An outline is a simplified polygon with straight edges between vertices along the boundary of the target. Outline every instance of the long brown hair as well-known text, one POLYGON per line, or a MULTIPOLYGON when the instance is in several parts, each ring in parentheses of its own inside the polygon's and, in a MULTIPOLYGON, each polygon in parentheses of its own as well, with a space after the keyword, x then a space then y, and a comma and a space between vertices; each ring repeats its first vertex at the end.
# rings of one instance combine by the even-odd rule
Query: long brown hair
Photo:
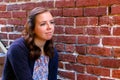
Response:
MULTIPOLYGON (((36 60, 41 54, 41 49, 37 46, 35 45, 34 40, 35 36, 33 35, 36 35, 32 32, 34 32, 35 24, 35 19, 37 15, 45 12, 48 12, 49 10, 45 8, 37 7, 32 10, 31 11, 29 14, 28 19, 28 20, 25 25, 24 27, 25 27, 23 31, 23 35, 27 46, 29 49, 30 53, 29 57, 31 58, 29 59, 35 59, 36 60)), ((44 49, 45 55, 49 56, 51 59, 53 57, 54 53, 53 45, 52 38, 51 40, 47 40, 44 46, 44 49)))

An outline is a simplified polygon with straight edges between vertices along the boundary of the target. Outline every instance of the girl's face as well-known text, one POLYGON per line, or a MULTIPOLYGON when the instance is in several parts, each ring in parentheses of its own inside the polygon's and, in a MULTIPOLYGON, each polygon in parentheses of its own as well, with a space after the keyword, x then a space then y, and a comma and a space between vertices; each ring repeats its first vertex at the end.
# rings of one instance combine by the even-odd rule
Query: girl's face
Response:
POLYGON ((52 16, 50 12, 45 12, 41 14, 38 14, 35 19, 35 30, 34 28, 35 37, 36 39, 44 41, 49 40, 52 38, 54 31, 54 21, 52 16))

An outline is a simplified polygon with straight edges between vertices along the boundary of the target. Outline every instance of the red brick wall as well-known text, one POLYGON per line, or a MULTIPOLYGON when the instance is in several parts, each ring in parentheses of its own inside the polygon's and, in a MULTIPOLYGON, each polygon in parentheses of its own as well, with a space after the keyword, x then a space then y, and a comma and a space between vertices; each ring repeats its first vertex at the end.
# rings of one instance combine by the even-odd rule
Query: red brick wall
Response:
POLYGON ((44 1, 36 0, 0 0, 0 37, 6 46, 9 46, 12 41, 17 38, 21 36, 20 32, 21 32, 25 23, 28 12, 35 7, 39 6, 48 7, 52 10, 52 14, 55 16, 56 28, 54 37, 55 43, 55 47, 58 49, 59 53, 59 77, 63 79, 80 80, 115 80, 120 79, 120 58, 119 60, 120 54, 120 1, 118 0, 48 0, 44 1))

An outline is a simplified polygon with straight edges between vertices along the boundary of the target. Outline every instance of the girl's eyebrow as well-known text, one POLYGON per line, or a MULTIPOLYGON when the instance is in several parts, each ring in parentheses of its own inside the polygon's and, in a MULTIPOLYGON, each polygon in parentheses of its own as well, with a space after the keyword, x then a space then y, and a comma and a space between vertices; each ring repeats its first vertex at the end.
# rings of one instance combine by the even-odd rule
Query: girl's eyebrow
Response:
POLYGON ((52 19, 49 21, 53 20, 55 19, 52 19))
MULTIPOLYGON (((54 21, 54 19, 50 19, 52 20, 48 20, 50 21, 54 21)), ((42 21, 39 23, 45 22, 47 21, 42 21)))

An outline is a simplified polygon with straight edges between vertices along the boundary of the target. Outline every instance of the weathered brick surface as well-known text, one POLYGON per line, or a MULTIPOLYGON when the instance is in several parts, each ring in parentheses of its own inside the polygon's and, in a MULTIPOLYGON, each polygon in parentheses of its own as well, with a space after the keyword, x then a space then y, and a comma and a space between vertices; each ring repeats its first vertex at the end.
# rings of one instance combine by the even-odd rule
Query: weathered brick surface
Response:
POLYGON ((113 70, 112 73, 112 77, 116 78, 120 78, 119 74, 120 76, 120 70, 113 70))
POLYGON ((87 71, 88 73, 100 76, 105 76, 110 77, 110 69, 97 67, 89 66, 87 66, 87 71))
POLYGON ((93 76, 85 74, 77 74, 77 80, 97 80, 99 79, 95 76, 93 76))
POLYGON ((96 7, 94 8, 85 8, 84 11, 84 16, 97 16, 106 15, 107 14, 106 10, 107 12, 107 7, 97 7, 99 8, 96 7))
POLYGON ((66 8, 64 9, 63 10, 63 16, 71 17, 74 16, 82 16, 83 15, 83 11, 82 8, 66 8))
POLYGON ((77 7, 82 6, 80 7, 85 6, 97 6, 98 4, 98 0, 91 0, 93 1, 89 0, 76 0, 76 5, 77 7))
POLYGON ((81 55, 77 57, 77 63, 78 63, 86 65, 96 65, 96 66, 100 64, 100 59, 96 57, 89 56, 85 56, 81 55))
POLYGON ((87 49, 87 53, 90 54, 92 54, 102 56, 109 56, 107 57, 112 56, 111 51, 111 49, 107 48, 95 47, 88 47, 87 49))
MULTIPOLYGON (((12 41, 21 36, 21 32, 23 29, 23 27, 26 22, 29 11, 35 7, 46 7, 50 8, 52 14, 55 18, 55 24, 56 22, 55 30, 55 34, 53 38, 56 47, 59 53, 59 76, 60 76, 62 80, 66 79, 75 80, 119 80, 120 78, 120 69, 119 71, 120 63, 120 32, 120 1, 118 0, 0 0, 0 39, 5 45, 7 48, 12 42, 12 41)), ((0 71, 2 71, 2 68, 0 64, 0 71)), ((3 61, 1 60, 0 60, 1 63, 3 61)))
POLYGON ((59 75, 67 78, 68 79, 75 80, 75 73, 73 72, 59 71, 58 73, 59 75))

